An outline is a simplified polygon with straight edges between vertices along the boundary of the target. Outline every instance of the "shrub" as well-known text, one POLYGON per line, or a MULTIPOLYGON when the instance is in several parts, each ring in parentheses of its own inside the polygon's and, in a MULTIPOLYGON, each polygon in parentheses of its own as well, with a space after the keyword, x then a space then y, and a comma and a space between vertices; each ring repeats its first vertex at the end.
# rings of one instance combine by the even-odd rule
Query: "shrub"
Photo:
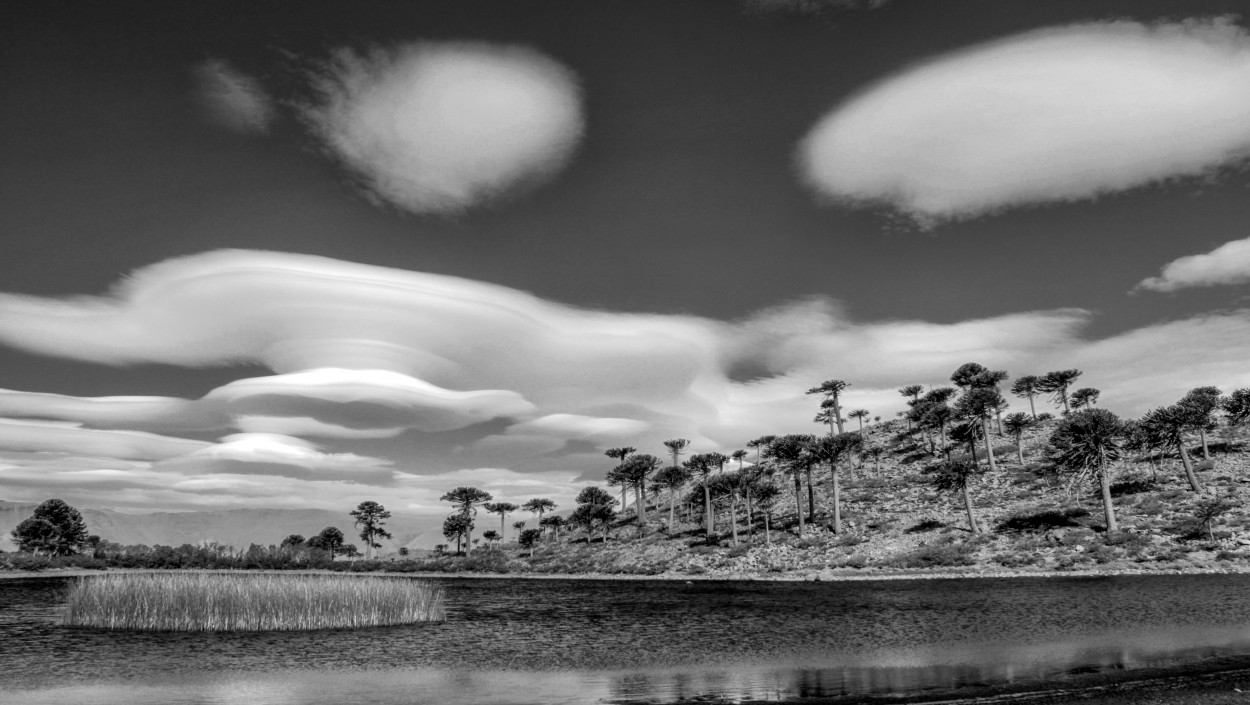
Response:
POLYGON ((444 619, 442 586, 404 578, 320 576, 302 575, 246 575, 215 573, 159 573, 97 576, 76 581, 69 590, 63 621, 67 625, 116 629, 174 631, 225 631, 298 630, 403 624, 444 619))
POLYGON ((922 546, 911 552, 893 558, 886 562, 888 566, 898 568, 923 568, 957 566, 964 566, 973 564, 973 555, 975 548, 966 544, 956 543, 935 543, 926 546, 922 546))

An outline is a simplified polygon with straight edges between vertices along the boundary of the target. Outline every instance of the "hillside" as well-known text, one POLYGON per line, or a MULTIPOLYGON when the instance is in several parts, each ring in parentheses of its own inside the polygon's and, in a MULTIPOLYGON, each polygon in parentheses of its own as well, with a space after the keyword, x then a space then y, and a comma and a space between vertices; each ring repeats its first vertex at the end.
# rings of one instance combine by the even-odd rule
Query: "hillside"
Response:
POLYGON ((672 536, 666 532, 667 500, 663 498, 648 510, 648 526, 640 538, 632 508, 618 517, 605 546, 597 533, 572 532, 537 546, 532 559, 516 546, 505 546, 488 562, 479 550, 480 568, 524 572, 671 574, 768 577, 788 574, 808 577, 949 570, 1029 572, 1083 570, 1149 571, 1250 569, 1250 514, 1246 508, 1244 482, 1250 481, 1250 447, 1245 430, 1222 428, 1209 439, 1211 461, 1203 464, 1201 447, 1191 449, 1204 490, 1200 496, 1189 489, 1176 454, 1124 459, 1118 463, 1111 492, 1121 532, 1108 542, 1101 502, 1093 482, 1073 485, 1056 473, 1046 457, 1046 441, 1057 422, 1051 420, 1025 433, 1023 467, 1008 439, 994 438, 998 472, 985 474, 970 487, 974 510, 984 534, 972 535, 961 493, 940 493, 923 467, 935 460, 903 432, 902 420, 865 428, 869 442, 886 448, 875 470, 871 458, 841 472, 844 530, 840 536, 828 531, 831 485, 827 468, 815 469, 817 522, 797 537, 794 492, 788 476, 775 478, 783 489, 772 520, 771 544, 765 543, 762 520, 757 516, 754 542, 748 545, 744 512, 739 505, 739 544, 734 547, 727 520, 728 508, 718 504, 718 541, 707 544, 697 515, 691 523, 678 523, 672 536), (1224 498, 1229 507, 1206 527, 1194 517, 1199 505, 1224 498))
MULTIPOLYGON (((245 549, 252 542, 263 545, 278 544, 289 534, 314 535, 327 526, 338 527, 351 542, 360 543, 347 510, 340 512, 317 509, 243 509, 176 512, 130 513, 78 506, 90 531, 111 542, 126 545, 140 544, 173 546, 213 542, 245 549)), ((395 514, 385 526, 394 536, 393 541, 383 541, 383 551, 394 551, 401 546, 416 548, 436 544, 440 538, 442 517, 414 517, 395 514)), ((0 501, 0 549, 14 550, 8 533, 32 513, 36 505, 0 501)))

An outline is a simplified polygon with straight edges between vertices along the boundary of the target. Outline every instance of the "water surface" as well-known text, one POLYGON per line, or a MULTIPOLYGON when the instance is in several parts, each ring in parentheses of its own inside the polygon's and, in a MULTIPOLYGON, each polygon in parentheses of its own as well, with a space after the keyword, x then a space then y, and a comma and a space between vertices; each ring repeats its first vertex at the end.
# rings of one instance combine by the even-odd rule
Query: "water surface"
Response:
POLYGON ((117 632, 59 626, 60 599, 70 579, 54 577, 0 581, 0 701, 26 703, 337 703, 575 703, 590 702, 655 703, 717 697, 730 701, 873 696, 973 695, 1004 688, 1048 687, 1082 678, 1156 675, 1180 667, 1228 666, 1250 652, 1250 575, 885 581, 834 583, 440 579, 447 589, 448 618, 446 622, 359 630, 208 634, 117 632))

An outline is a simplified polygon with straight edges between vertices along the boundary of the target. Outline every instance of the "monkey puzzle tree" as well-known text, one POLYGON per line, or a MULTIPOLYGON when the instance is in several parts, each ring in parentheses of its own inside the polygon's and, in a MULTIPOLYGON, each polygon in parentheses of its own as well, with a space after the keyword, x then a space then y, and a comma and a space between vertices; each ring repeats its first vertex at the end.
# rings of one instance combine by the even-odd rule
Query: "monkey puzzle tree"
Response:
POLYGON ((831 437, 827 436, 814 439, 810 451, 815 461, 828 463, 833 487, 833 513, 832 528, 835 535, 841 535, 841 503, 839 469, 840 461, 864 449, 864 439, 860 433, 843 433, 831 437))
POLYGON ((714 471, 724 463, 717 456, 721 458, 726 457, 718 453, 700 453, 692 456, 686 461, 685 466, 693 476, 699 480, 702 486, 704 496, 705 534, 707 541, 711 542, 715 534, 715 515, 711 500, 710 479, 714 471))
POLYGON ((456 554, 459 555, 463 551, 467 552, 468 543, 467 537, 472 527, 472 521, 468 516, 458 513, 453 513, 445 518, 442 527, 442 532, 445 538, 456 541, 456 554))
POLYGON ((668 526, 669 535, 673 533, 676 497, 679 491, 689 481, 689 474, 686 469, 676 466, 669 466, 659 470, 654 477, 652 482, 668 490, 670 502, 670 512, 668 526))
POLYGON ((804 530, 805 524, 802 509, 802 474, 815 461, 810 451, 816 437, 809 434, 787 434, 774 439, 768 446, 768 456, 779 464, 783 470, 793 476, 795 495, 795 506, 800 536, 804 530))
POLYGON ((660 465, 661 461, 653 455, 647 454, 633 455, 621 464, 619 470, 620 474, 626 484, 634 489, 636 514, 638 524, 639 534, 641 537, 646 521, 646 509, 643 491, 649 478, 660 465))
POLYGON ((1124 424, 1115 414, 1104 409, 1087 409, 1070 414, 1062 420, 1051 435, 1049 442, 1053 449, 1052 458, 1057 467, 1074 474, 1076 481, 1092 476, 1099 484, 1106 521, 1108 535, 1118 530, 1110 489, 1113 465, 1121 456, 1121 446, 1124 435, 1124 424))
POLYGON ((1020 412, 1015 412, 1004 418, 1004 427, 1008 435, 1012 436, 1015 442, 1019 463, 1023 466, 1025 463, 1023 452, 1023 433, 1031 427, 1035 425, 1036 421, 1027 414, 1020 412))
POLYGON ((984 472, 983 468, 973 460, 942 460, 923 469, 922 473, 932 475, 934 484, 939 491, 954 492, 962 493, 971 533, 976 534, 982 533, 981 527, 977 523, 973 504, 970 494, 970 485, 973 479, 984 472))
POLYGON ((992 473, 998 471, 989 437, 988 421, 1003 400, 996 387, 970 387, 961 397, 957 403, 954 412, 956 416, 972 421, 980 425, 988 460, 989 469, 992 473))
POLYGON ((373 550, 380 548, 381 544, 376 539, 391 539, 392 535, 383 528, 384 522, 392 515, 382 505, 374 501, 364 501, 359 504, 357 508, 349 513, 354 519, 354 525, 362 528, 359 535, 366 547, 366 559, 371 558, 373 550))
POLYGON ((1065 413, 1070 413, 1068 390, 1082 373, 1079 369, 1069 369, 1049 372, 1038 381, 1037 388, 1039 392, 1052 394, 1056 404, 1063 406, 1065 413))
POLYGON ((540 529, 526 529, 518 534, 518 543, 521 547, 529 550, 529 555, 532 559, 535 545, 539 542, 542 533, 540 529))
POLYGON ((848 413, 848 418, 858 419, 859 425, 858 431, 862 432, 863 428, 864 420, 870 416, 870 412, 865 409, 857 409, 848 413))
POLYGON ((522 510, 530 512, 536 515, 539 525, 542 522, 543 516, 546 512, 554 510, 557 506, 555 502, 547 498, 532 498, 524 503, 521 507, 522 510))
POLYGON ((1198 481, 1186 448, 1185 434, 1192 427, 1193 421, 1192 412, 1178 404, 1153 410, 1144 415, 1138 422, 1145 433, 1176 449, 1181 460, 1183 469, 1191 489, 1196 493, 1202 493, 1202 488, 1198 481))
POLYGON ((478 488, 460 486, 446 493, 440 497, 440 501, 451 502, 455 507, 457 512, 468 519, 468 525, 465 544, 465 556, 470 555, 471 533, 475 523, 477 508, 493 499, 491 494, 478 488))
POLYGON ((756 505, 764 517, 764 523, 766 543, 771 545, 771 537, 770 533, 771 519, 781 492, 774 482, 760 479, 753 484, 752 491, 756 501, 756 505))
POLYGON ((509 502, 489 502, 482 505, 488 513, 500 515, 501 527, 498 533, 501 541, 505 540, 506 536, 505 529, 505 523, 507 515, 518 510, 518 506, 509 502))
POLYGON ((1094 407, 1100 395, 1100 390, 1087 387, 1078 389, 1072 392, 1070 396, 1070 401, 1072 409, 1078 409, 1094 407))
POLYGON ((1042 392, 1039 386, 1041 382, 1041 378, 1033 375, 1026 375, 1016 379, 1010 389, 1011 393, 1016 396, 1022 398, 1027 398, 1030 405, 1030 413, 1033 420, 1037 420, 1037 416, 1034 404, 1034 398, 1042 392))
POLYGON ((842 380, 826 380, 819 385, 808 390, 805 394, 822 394, 830 402, 830 406, 833 412, 839 434, 844 432, 842 417, 840 406, 840 395, 850 384, 842 380))
POLYGON ((636 448, 630 447, 609 448, 603 454, 618 461, 617 465, 614 469, 615 472, 610 472, 605 480, 611 485, 619 485, 621 488, 621 508, 622 513, 626 509, 627 485, 619 470, 628 456, 636 451, 636 448))
POLYGON ((1243 388, 1232 391, 1228 396, 1220 398, 1220 408, 1227 415, 1229 424, 1233 426, 1238 426, 1250 420, 1250 388, 1243 388))
POLYGON ((341 530, 332 526, 324 528, 319 534, 308 539, 306 545, 310 548, 327 551, 333 556, 340 553, 345 542, 345 538, 341 530))
POLYGON ((578 505, 570 517, 570 523, 583 526, 590 532, 597 528, 602 529, 602 541, 606 544, 611 523, 615 518, 616 513, 612 506, 617 500, 605 491, 596 486, 584 487, 575 499, 578 505))
POLYGON ((1206 433, 1216 428, 1214 414, 1220 407, 1220 399, 1221 391, 1213 386, 1205 386, 1192 389, 1179 401, 1179 405, 1185 408, 1187 412, 1191 417, 1192 426, 1199 434, 1204 460, 1210 460, 1210 456, 1206 433))
POLYGON ((540 520, 540 530, 551 528, 555 534, 554 539, 559 542, 560 530, 567 523, 563 517, 557 515, 553 515, 540 520))
POLYGON ((304 545, 306 540, 305 537, 299 534, 292 534, 284 538, 280 545, 280 548, 289 549, 294 549, 304 545))
POLYGON ((53 556, 72 555, 88 544, 89 537, 85 521, 79 511, 62 500, 53 498, 46 500, 37 506, 32 515, 18 524, 11 532, 11 536, 21 552, 42 553, 53 556))

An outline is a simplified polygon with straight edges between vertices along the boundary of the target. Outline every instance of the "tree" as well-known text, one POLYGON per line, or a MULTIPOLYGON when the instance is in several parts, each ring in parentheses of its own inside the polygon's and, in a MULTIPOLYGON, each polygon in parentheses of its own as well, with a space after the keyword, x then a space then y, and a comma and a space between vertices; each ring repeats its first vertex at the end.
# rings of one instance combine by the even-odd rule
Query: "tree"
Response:
POLYGON ((678 438, 664 441, 663 444, 668 450, 672 459, 672 467, 680 467, 679 459, 685 452, 686 448, 690 445, 690 441, 686 439, 678 438))
POLYGON ((583 526, 589 531, 598 528, 602 530, 602 539, 605 544, 609 538, 607 534, 616 513, 612 506, 617 500, 605 491, 597 486, 590 486, 582 489, 576 498, 578 506, 570 517, 570 523, 583 526))
POLYGON ((718 453, 702 453, 693 455, 686 461, 685 465, 692 475, 700 479, 704 493, 705 531, 706 541, 711 542, 715 534, 715 518, 711 500, 711 494, 709 483, 713 470, 723 466, 724 460, 728 458, 718 453))
POLYGON ((1052 433, 1049 443, 1053 449, 1052 458, 1058 468, 1074 474, 1074 480, 1078 481, 1088 476, 1096 477, 1100 488, 1108 535, 1118 530, 1110 492, 1111 477, 1114 462, 1120 459, 1125 430, 1123 422, 1113 413, 1104 409, 1086 409, 1067 415, 1052 433))
POLYGON ((1027 414, 1020 412, 1009 414, 1004 420, 1004 426, 1007 433, 1013 437, 1017 448, 1017 456, 1021 466, 1025 465, 1023 450, 1023 433, 1031 427, 1037 422, 1027 414))
POLYGON ((857 419, 859 423, 858 431, 862 432, 863 428, 864 420, 870 416, 870 412, 865 409, 857 409, 848 413, 848 417, 857 419))
POLYGON ((838 433, 844 432, 843 424, 840 406, 840 395, 850 384, 842 380, 826 380, 819 385, 808 390, 806 394, 822 394, 830 404, 837 424, 838 433))
POLYGON ((970 494, 970 485, 973 479, 985 471, 976 462, 969 460, 945 460, 924 468, 922 472, 933 476, 934 482, 939 491, 948 491, 962 493, 969 523, 970 531, 974 534, 982 533, 981 529, 976 520, 973 504, 970 494))
POLYGON ((496 502, 492 503, 486 503, 481 506, 489 513, 498 514, 501 520, 501 527, 499 533, 500 541, 504 540, 506 536, 505 531, 505 523, 507 515, 519 509, 517 505, 507 502, 496 502))
POLYGON ((1056 406, 1062 405, 1066 414, 1070 412, 1068 389, 1082 373, 1079 369, 1069 369, 1049 372, 1038 381, 1037 388, 1039 392, 1052 394, 1056 406))
POLYGON ((380 504, 374 501, 364 501, 359 504, 357 508, 349 513, 354 519, 354 525, 361 527, 360 537, 366 546, 366 558, 371 558, 373 550, 382 547, 376 539, 391 539, 392 535, 383 528, 385 519, 390 518, 391 514, 380 504))
POLYGON ((1032 417, 1036 422, 1037 418, 1034 403, 1034 399, 1038 394, 1042 393, 1042 389, 1040 388, 1041 378, 1037 376, 1029 375, 1017 378, 1010 389, 1011 393, 1018 397, 1028 399, 1030 406, 1030 412, 1032 417))
POLYGON ((658 471, 653 479, 654 483, 668 490, 670 502, 670 513, 668 527, 669 535, 673 533, 676 497, 678 492, 689 480, 689 474, 686 469, 675 466, 669 466, 658 471))
POLYGON ((643 492, 648 479, 660 465, 661 461, 653 455, 647 454, 638 454, 627 459, 619 468, 620 474, 627 486, 634 488, 636 514, 640 537, 644 531, 646 520, 646 510, 643 492))
POLYGON ((771 518, 780 494, 779 488, 773 482, 762 481, 755 484, 753 488, 756 504, 764 515, 766 544, 771 544, 770 528, 771 518))
POLYGON ((604 452, 606 456, 619 460, 614 473, 610 472, 606 480, 611 485, 621 485, 621 502, 622 512, 626 507, 626 495, 627 485, 619 473, 619 469, 624 463, 629 454, 633 453, 637 450, 632 447, 621 447, 617 448, 611 448, 604 452))
POLYGON ((305 538, 299 534, 292 534, 283 539, 280 545, 284 549, 289 548, 293 549, 299 547, 305 543, 305 538))
POLYGON ((1070 397, 1071 407, 1075 409, 1087 408, 1095 406, 1100 393, 1098 389, 1086 387, 1078 389, 1072 392, 1070 397))
POLYGON ((562 516, 554 515, 540 519, 540 530, 544 530, 549 527, 555 532, 555 539, 558 543, 559 539, 560 529, 566 525, 566 521, 562 516))
MULTIPOLYGON (((919 403, 919 397, 924 388, 922 385, 915 384, 902 387, 897 391, 904 397, 910 397, 909 406, 913 406, 919 403)), ((909 434, 912 429, 912 418, 905 412, 900 413, 907 422, 909 434)))
MULTIPOLYGON (((801 473, 810 467, 815 460, 811 452, 815 437, 808 434, 787 434, 774 439, 768 448, 769 456, 774 459, 793 477, 794 483, 796 512, 800 537, 805 527, 801 500, 802 490, 801 473)), ((809 515, 812 508, 809 502, 809 515)))
POLYGON ((79 511, 61 500, 56 498, 46 500, 38 505, 30 517, 22 521, 12 530, 11 535, 21 552, 43 553, 53 556, 72 555, 87 544, 89 537, 85 522, 79 511))
POLYGON ((521 508, 536 515, 540 527, 544 514, 557 508, 556 503, 548 498, 532 498, 524 503, 521 508))
POLYGON ((1153 410, 1144 415, 1139 422, 1143 432, 1176 449, 1181 460, 1183 469, 1191 489, 1196 493, 1202 493, 1202 488, 1198 481, 1186 449, 1185 433, 1192 427, 1192 412, 1178 404, 1153 410))
POLYGON ((839 462, 853 453, 861 451, 864 446, 863 436, 858 433, 844 433, 831 437, 825 436, 814 440, 811 450, 814 459, 818 462, 825 462, 829 465, 833 488, 833 517, 832 528, 835 535, 841 534, 841 528, 839 462))
POLYGON ((1215 497, 1210 497, 1198 501, 1194 507, 1194 515, 1199 524, 1200 528, 1205 529, 1210 541, 1215 542, 1213 530, 1215 521, 1218 517, 1236 508, 1236 503, 1227 498, 1215 497))
POLYGON ((523 521, 515 521, 512 525, 517 535, 519 536, 519 533, 525 529, 527 522, 523 521))
POLYGON ((1228 417, 1229 425, 1238 426, 1250 420, 1250 387, 1235 390, 1227 396, 1220 399, 1220 407, 1228 417))
POLYGON ((483 532, 482 539, 486 540, 488 545, 492 545, 497 541, 502 540, 502 535, 492 529, 483 532))
POLYGON ((519 534, 518 539, 518 543, 521 547, 529 549, 529 555, 532 559, 535 545, 538 543, 541 537, 541 529, 526 529, 519 534))
POLYGON ((1213 386, 1205 386, 1192 389, 1180 400, 1179 404, 1186 409, 1191 418, 1192 426, 1199 434, 1202 447, 1204 460, 1210 460, 1210 456, 1206 433, 1216 427, 1214 414, 1220 407, 1220 390, 1213 386))
POLYGON ((450 502, 455 506, 457 512, 467 518, 468 522, 465 535, 466 539, 464 547, 466 557, 470 554, 471 532, 474 527, 477 507, 491 501, 493 497, 490 493, 475 487, 460 486, 450 491, 441 496, 439 501, 450 502))
POLYGON ((989 470, 996 473, 997 469, 992 447, 989 437, 988 421, 1000 404, 1002 398, 996 387, 970 387, 960 398, 954 410, 955 415, 974 422, 980 425, 988 460, 989 470))
POLYGON ((332 555, 342 554, 345 543, 345 537, 341 530, 336 527, 331 526, 325 528, 318 534, 307 540, 306 545, 311 548, 328 551, 332 555))
POLYGON ((468 515, 461 513, 454 513, 445 518, 442 529, 443 536, 456 542, 456 552, 458 556, 463 549, 467 556, 469 544, 467 540, 472 528, 473 521, 468 515))

